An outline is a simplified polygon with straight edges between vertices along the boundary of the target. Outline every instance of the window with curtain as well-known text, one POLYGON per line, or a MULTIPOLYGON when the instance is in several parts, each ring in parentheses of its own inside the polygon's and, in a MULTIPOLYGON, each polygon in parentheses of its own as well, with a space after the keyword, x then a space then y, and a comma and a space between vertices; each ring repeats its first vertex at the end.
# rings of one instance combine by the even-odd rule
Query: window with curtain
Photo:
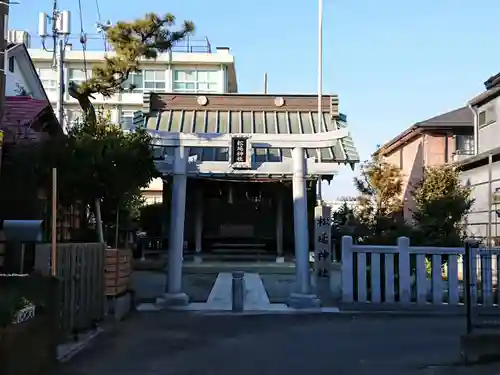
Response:
POLYGON ((166 86, 166 75, 165 70, 144 70, 144 89, 147 91, 161 92, 165 92, 166 86))
POLYGON ((53 93, 57 92, 57 72, 54 70, 50 68, 41 68, 36 70, 39 76, 41 82, 47 94, 48 93, 53 93))
POLYGON ((68 74, 69 72, 69 81, 71 82, 75 82, 76 84, 80 84, 85 81, 86 81, 86 79, 91 77, 92 74, 91 71, 87 71, 87 76, 84 69, 80 69, 70 68, 68 74))
POLYGON ((142 71, 138 72, 134 72, 130 73, 128 79, 121 85, 122 89, 123 89, 129 92, 135 93, 139 93, 143 92, 144 88, 144 75, 142 71))
POLYGON ((215 93, 220 92, 220 72, 217 70, 185 69, 175 69, 173 76, 173 91, 176 92, 209 93, 215 93))

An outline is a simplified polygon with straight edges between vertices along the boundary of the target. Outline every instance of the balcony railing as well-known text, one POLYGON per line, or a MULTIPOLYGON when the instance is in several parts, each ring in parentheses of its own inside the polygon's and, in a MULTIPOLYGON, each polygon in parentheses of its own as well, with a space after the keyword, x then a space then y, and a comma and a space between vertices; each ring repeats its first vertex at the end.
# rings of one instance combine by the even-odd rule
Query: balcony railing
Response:
POLYGON ((455 162, 461 161, 470 157, 474 155, 474 150, 472 149, 459 149, 454 152, 452 156, 452 161, 455 162))
MULTIPOLYGON (((184 40, 176 43, 172 48, 172 52, 199 53, 212 53, 212 47, 208 37, 194 39, 189 37, 184 40)), ((100 51, 104 50, 106 45, 107 52, 113 50, 100 34, 87 34, 87 42, 86 49, 92 51, 100 51)), ((71 47, 67 48, 76 51, 82 51, 82 46, 79 40, 79 35, 71 35, 68 39, 68 43, 71 47)), ((41 38, 35 35, 32 36, 33 41, 30 47, 33 48, 41 48, 41 38)))

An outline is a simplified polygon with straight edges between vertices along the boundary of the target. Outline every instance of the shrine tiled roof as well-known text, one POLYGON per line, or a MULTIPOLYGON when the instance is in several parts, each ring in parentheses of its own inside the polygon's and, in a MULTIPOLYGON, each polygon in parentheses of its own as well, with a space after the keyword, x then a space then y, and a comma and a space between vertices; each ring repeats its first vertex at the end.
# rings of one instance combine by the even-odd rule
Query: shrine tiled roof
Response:
MULTIPOLYGON (((345 116, 339 114, 337 109, 338 103, 336 97, 324 97, 323 114, 322 124, 318 121, 317 100, 315 96, 295 96, 291 99, 285 97, 284 102, 290 106, 275 104, 277 97, 272 97, 271 105, 263 100, 264 96, 258 97, 254 96, 232 95, 218 95, 214 100, 208 95, 203 98, 213 102, 213 106, 197 104, 197 95, 182 95, 164 95, 172 98, 172 102, 168 103, 168 98, 158 103, 158 98, 152 99, 149 113, 145 114, 143 121, 147 129, 166 132, 199 133, 222 133, 237 134, 241 133, 298 134, 308 134, 332 131, 348 127, 345 116), (184 101, 184 105, 174 101, 180 96, 184 101), (187 101, 187 96, 192 97, 194 101, 187 101), (225 98, 225 103, 219 98, 225 98)), ((347 163, 352 164, 360 161, 359 155, 350 135, 339 140, 329 148, 321 149, 306 149, 307 157, 313 157, 322 162, 347 163)), ((270 149, 261 151, 290 158, 292 152, 288 149, 270 149)))

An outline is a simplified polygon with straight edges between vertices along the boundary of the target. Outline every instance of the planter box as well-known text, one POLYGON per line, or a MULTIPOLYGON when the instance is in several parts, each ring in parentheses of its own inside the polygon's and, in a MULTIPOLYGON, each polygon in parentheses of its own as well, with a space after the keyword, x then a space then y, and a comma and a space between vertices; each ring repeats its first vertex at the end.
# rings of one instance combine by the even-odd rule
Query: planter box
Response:
POLYGON ((34 318, 35 316, 35 305, 31 304, 22 309, 17 312, 13 322, 13 324, 19 324, 27 321, 34 318))
POLYGON ((106 249, 105 277, 106 287, 106 297, 114 297, 125 293, 128 289, 130 281, 131 269, 131 263, 132 255, 130 250, 122 249, 117 250, 115 249, 106 249))

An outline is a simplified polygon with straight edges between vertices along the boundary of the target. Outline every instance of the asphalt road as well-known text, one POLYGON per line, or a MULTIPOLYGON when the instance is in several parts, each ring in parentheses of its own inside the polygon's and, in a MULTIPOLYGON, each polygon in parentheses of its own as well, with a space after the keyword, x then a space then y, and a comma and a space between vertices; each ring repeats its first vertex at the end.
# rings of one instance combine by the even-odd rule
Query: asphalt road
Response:
POLYGON ((500 374, 500 365, 492 365, 463 368, 455 366, 459 358, 459 336, 464 326, 463 318, 445 317, 405 317, 389 315, 282 315, 236 316, 191 315, 184 313, 155 312, 136 314, 101 336, 93 345, 68 363, 60 366, 54 373, 58 375, 168 375, 267 375, 288 374, 361 375, 366 374, 403 375, 416 374, 493 375, 500 374))

